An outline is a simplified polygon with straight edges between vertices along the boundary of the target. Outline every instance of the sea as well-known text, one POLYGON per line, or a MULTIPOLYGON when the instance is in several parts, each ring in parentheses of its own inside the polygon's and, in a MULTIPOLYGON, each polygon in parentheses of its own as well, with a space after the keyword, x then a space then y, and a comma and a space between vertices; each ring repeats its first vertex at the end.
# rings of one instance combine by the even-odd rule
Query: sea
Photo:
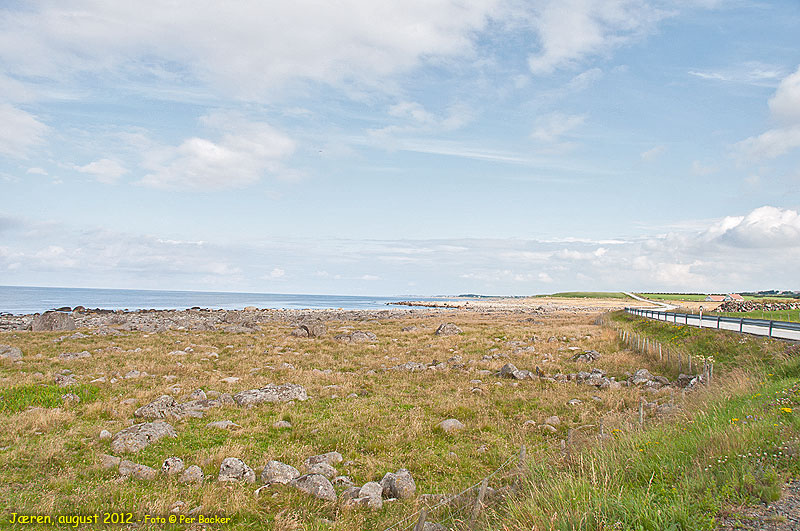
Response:
POLYGON ((248 306, 275 309, 386 309, 389 303, 407 300, 445 300, 449 298, 408 296, 400 297, 332 295, 184 291, 40 287, 0 286, 0 313, 21 314, 39 313, 60 308, 80 306, 112 310, 165 309, 186 309, 194 307, 231 310, 242 309, 248 306))

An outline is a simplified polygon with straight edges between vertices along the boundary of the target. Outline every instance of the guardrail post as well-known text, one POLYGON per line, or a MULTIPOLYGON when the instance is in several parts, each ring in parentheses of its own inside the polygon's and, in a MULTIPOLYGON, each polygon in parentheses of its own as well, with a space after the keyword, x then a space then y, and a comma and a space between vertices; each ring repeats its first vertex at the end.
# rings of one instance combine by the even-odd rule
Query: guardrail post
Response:
POLYGON ((721 328, 720 327, 720 316, 717 316, 717 329, 721 328))
POLYGON ((769 323, 769 337, 772 337, 772 333, 774 321, 770 320, 769 323))
POLYGON ((740 333, 743 332, 743 326, 744 318, 740 318, 740 326, 739 331, 740 333))

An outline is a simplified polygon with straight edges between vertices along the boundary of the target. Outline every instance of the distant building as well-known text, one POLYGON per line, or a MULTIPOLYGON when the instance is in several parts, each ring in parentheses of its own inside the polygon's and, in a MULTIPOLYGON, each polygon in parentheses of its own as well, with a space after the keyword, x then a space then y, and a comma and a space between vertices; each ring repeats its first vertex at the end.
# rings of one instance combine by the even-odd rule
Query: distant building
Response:
POLYGON ((742 295, 736 293, 732 293, 732 294, 727 295, 724 300, 727 301, 743 301, 744 299, 742 295))
POLYGON ((731 300, 726 298, 726 296, 718 295, 708 295, 705 299, 706 302, 722 302, 726 300, 731 300))

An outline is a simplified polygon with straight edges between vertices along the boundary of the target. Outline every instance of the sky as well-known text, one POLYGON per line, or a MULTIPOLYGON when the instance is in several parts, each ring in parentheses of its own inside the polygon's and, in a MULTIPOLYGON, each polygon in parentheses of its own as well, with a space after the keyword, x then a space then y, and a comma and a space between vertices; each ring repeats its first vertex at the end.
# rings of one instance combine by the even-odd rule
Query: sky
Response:
POLYGON ((428 295, 470 293, 525 295, 571 290, 719 292, 800 288, 800 4, 795 0, 480 0, 202 1, 3 0, 0 4, 0 285, 167 289, 367 295, 428 295))

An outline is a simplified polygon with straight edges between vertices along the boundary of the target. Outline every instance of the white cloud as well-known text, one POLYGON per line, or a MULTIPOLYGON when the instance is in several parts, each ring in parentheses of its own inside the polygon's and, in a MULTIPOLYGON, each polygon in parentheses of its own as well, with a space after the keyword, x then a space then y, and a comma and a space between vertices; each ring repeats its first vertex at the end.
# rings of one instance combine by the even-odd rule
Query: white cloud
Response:
POLYGON ((773 97, 768 102, 771 113, 776 120, 792 124, 800 124, 800 66, 796 71, 782 80, 773 97))
POLYGON ((222 10, 218 4, 208 2, 141 0, 134 3, 87 0, 44 1, 18 12, 6 12, 0 38, 0 60, 21 75, 60 78, 68 72, 76 76, 86 72, 115 71, 131 79, 154 78, 175 83, 188 76, 200 79, 222 91, 249 99, 260 99, 296 79, 335 84, 355 80, 373 83, 375 79, 411 68, 423 58, 434 56, 444 57, 471 52, 473 33, 482 29, 492 16, 502 16, 499 0, 406 0, 401 2, 349 0, 334 2, 299 1, 278 3, 249 0, 227 3, 222 10))
POLYGON ((739 152, 740 156, 749 161, 757 161, 776 158, 800 147, 800 124, 795 126, 771 129, 765 132, 760 135, 748 138, 736 144, 736 147, 739 152))
POLYGON ((112 183, 117 181, 120 177, 129 171, 117 161, 105 158, 92 162, 83 166, 76 166, 75 169, 81 172, 93 175, 99 182, 106 183, 112 183))
POLYGON ((0 153, 17 158, 24 158, 32 146, 42 143, 49 128, 33 115, 9 104, 0 104, 0 153))
POLYGON ((641 153, 641 159, 645 161, 651 161, 656 159, 666 152, 666 146, 662 145, 659 145, 652 148, 641 153))
POLYGON ((710 81, 715 81, 747 84, 757 86, 775 86, 776 81, 785 76, 785 72, 782 68, 757 62, 747 62, 735 66, 720 70, 692 70, 688 71, 689 75, 710 81))
POLYGON ((797 211, 769 206, 763 206, 752 211, 745 216, 726 217, 708 229, 706 236, 712 240, 728 245, 749 248, 800 248, 800 216, 797 211))
POLYGON ((444 114, 435 114, 429 111, 419 102, 403 101, 389 107, 388 115, 397 119, 398 123, 377 129, 372 129, 367 132, 371 137, 381 139, 399 133, 422 132, 435 132, 452 131, 460 128, 469 123, 473 117, 472 111, 468 106, 461 104, 450 105, 444 114))
POLYGON ((151 171, 143 177, 140 184, 158 188, 218 189, 232 187, 241 187, 254 183, 267 173, 279 177, 292 171, 283 168, 281 161, 294 151, 295 145, 291 139, 266 123, 248 122, 236 115, 212 114, 202 118, 200 123, 222 132, 218 141, 195 137, 187 139, 175 147, 154 147, 147 153, 143 166, 151 171))
POLYGON ((534 130, 531 134, 531 137, 539 141, 547 143, 551 143, 559 141, 563 136, 572 130, 582 125, 586 119, 585 115, 571 115, 559 113, 552 113, 538 118, 534 130))
POLYGON ((38 167, 32 167, 27 170, 26 171, 27 174, 38 175, 47 176, 48 172, 42 168, 38 167))
POLYGON ((627 41, 650 30, 655 22, 667 15, 642 0, 609 0, 599 1, 577 0, 549 0, 536 3, 531 21, 538 37, 540 48, 539 52, 529 57, 528 64, 531 71, 536 74, 547 74, 559 68, 572 65, 589 56, 605 53, 627 41))
POLYGON ((760 135, 748 138, 736 144, 735 147, 740 157, 747 161, 757 161, 776 158, 800 147, 800 66, 797 71, 783 79, 772 98, 768 102, 772 116, 775 120, 784 125, 768 130, 760 135))
POLYGON ((275 268, 269 273, 269 278, 275 280, 283 278, 285 275, 285 270, 284 270, 280 268, 275 268))

